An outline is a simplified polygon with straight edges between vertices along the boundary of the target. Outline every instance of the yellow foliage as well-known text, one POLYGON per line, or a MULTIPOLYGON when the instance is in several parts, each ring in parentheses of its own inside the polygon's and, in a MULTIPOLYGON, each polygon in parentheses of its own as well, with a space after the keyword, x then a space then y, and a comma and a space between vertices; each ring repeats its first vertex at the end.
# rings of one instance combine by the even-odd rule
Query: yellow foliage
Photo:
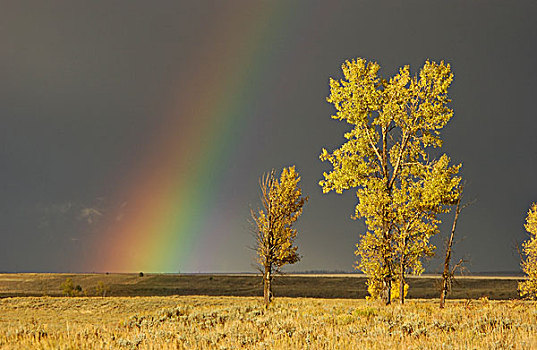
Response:
POLYGON ((518 286, 520 295, 532 299, 537 299, 537 203, 534 203, 528 212, 525 227, 530 236, 529 240, 523 243, 523 250, 527 258, 521 262, 522 270, 527 274, 528 278, 525 282, 520 282, 518 286))
POLYGON ((293 227, 294 223, 302 213, 303 207, 308 198, 302 196, 302 191, 298 185, 300 177, 294 166, 283 169, 279 180, 274 177, 274 169, 270 174, 263 177, 260 182, 263 209, 251 213, 256 226, 257 242, 256 248, 259 264, 264 267, 269 265, 277 271, 282 265, 296 263, 300 258, 297 251, 298 247, 294 246, 294 242, 297 232, 293 227))
POLYGON ((423 271, 420 258, 432 255, 435 247, 430 244, 429 238, 438 232, 438 214, 449 211, 449 206, 457 201, 460 178, 458 174, 461 165, 449 165, 450 158, 443 154, 437 159, 431 159, 428 149, 442 146, 440 131, 453 116, 447 93, 453 78, 449 64, 426 61, 417 76, 411 76, 409 66, 401 67, 398 74, 388 80, 378 77, 380 65, 359 58, 345 62, 342 66, 344 80, 330 79, 330 94, 326 101, 334 105, 336 112, 331 118, 349 123, 354 128, 344 135, 347 141, 331 152, 323 148, 319 158, 331 164, 333 170, 324 173, 324 179, 319 183, 325 193, 332 191, 339 193, 356 187, 358 200, 353 218, 365 219, 367 230, 360 238, 356 253, 359 257, 357 267, 370 276, 372 292, 376 293, 378 288, 385 288, 389 291, 392 279, 409 271, 419 274, 423 271))

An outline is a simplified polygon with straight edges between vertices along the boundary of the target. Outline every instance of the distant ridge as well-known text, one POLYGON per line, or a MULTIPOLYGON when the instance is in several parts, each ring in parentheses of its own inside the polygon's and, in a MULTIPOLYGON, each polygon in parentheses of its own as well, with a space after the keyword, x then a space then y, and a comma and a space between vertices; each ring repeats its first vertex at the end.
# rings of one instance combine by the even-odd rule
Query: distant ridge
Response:
MULTIPOLYGON (((364 274, 358 271, 340 270, 307 270, 303 271, 285 271, 284 274, 315 275, 328 275, 357 274, 361 275, 364 274)), ((463 274, 465 276, 497 276, 506 277, 510 276, 515 277, 523 277, 526 275, 520 270, 516 271, 480 271, 476 272, 472 271, 468 271, 463 274)), ((430 276, 441 275, 441 272, 425 271, 424 275, 430 276)))
POLYGON ((481 272, 471 272, 464 275, 473 276, 505 276, 522 277, 526 275, 521 271, 483 271, 481 272))

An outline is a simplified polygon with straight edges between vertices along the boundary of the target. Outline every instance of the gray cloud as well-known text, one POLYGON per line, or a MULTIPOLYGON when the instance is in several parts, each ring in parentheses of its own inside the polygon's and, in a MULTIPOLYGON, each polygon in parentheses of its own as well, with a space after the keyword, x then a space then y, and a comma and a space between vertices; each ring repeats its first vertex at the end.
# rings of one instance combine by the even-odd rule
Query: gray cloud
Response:
MULTIPOLYGON (((214 147, 227 150, 212 178, 220 192, 211 194, 215 213, 198 213, 201 219, 214 222, 191 255, 203 254, 206 244, 218 245, 210 259, 181 267, 183 271, 251 271, 247 222, 250 207, 258 207, 258 176, 270 169, 295 164, 301 174, 303 190, 311 196, 299 223, 299 250, 304 257, 294 270, 351 270, 355 259, 353 252, 364 223, 350 219, 357 201, 354 193, 323 195, 317 183, 328 166, 317 159, 321 148, 337 148, 347 126, 330 119, 334 111, 326 101, 329 77, 341 77, 340 66, 345 59, 363 57, 380 62, 383 76, 391 76, 401 65, 409 64, 415 73, 427 58, 450 62, 456 75, 450 94, 456 115, 443 132, 444 149, 455 162, 463 162, 463 174, 469 183, 467 197, 479 201, 461 214, 458 234, 467 238, 456 246, 456 254, 471 256, 473 271, 519 269, 519 261, 512 255, 511 241, 525 239, 523 222, 530 203, 537 200, 537 124, 533 103, 537 86, 537 24, 537 3, 533 1, 430 1, 426 2, 362 1, 324 1, 219 2, 200 0, 152 4, 144 1, 112 2, 8 2, 0 4, 0 160, 2 167, 0 174, 0 270, 74 271, 85 268, 83 262, 98 256, 99 247, 88 246, 89 236, 95 236, 106 222, 129 220, 125 198, 110 199, 146 166, 139 161, 159 139, 161 127, 167 123, 169 106, 175 106, 181 93, 191 88, 203 94, 215 87, 184 78, 201 67, 220 65, 218 72, 224 75, 230 70, 223 62, 240 62, 251 49, 253 62, 246 62, 236 81, 246 93, 232 96, 240 126, 235 124, 229 138, 214 147), (274 14, 258 33, 239 24, 274 14), (232 34, 246 37, 231 51, 232 34), (226 24, 231 31, 214 32, 214 23, 226 24)), ((198 143, 212 142, 199 134, 198 143)), ((443 231, 449 230, 450 216, 443 231)), ((180 129, 176 137, 185 137, 180 129)))

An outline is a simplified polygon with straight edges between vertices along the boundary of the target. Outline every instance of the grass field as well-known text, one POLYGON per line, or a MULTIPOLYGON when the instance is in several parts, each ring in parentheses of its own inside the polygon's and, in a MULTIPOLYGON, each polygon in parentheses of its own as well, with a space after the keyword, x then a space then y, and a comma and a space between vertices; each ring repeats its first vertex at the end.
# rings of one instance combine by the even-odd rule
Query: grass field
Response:
POLYGON ((275 281, 275 301, 267 311, 262 305, 260 277, 251 275, 164 275, 106 274, 0 274, 0 349, 288 349, 537 349, 537 302, 518 300, 516 292, 517 278, 495 277, 460 277, 445 310, 438 309, 437 277, 410 278, 409 298, 403 307, 397 303, 388 307, 366 299, 365 278, 361 276, 279 276, 275 281), (79 297, 62 297, 62 285, 68 277, 83 289, 79 297), (98 285, 106 286, 107 297, 93 296, 100 293, 98 285))
POLYGON ((528 301, 450 300, 444 310, 438 309, 436 300, 410 300, 403 306, 397 304, 387 307, 362 299, 277 298, 268 310, 263 309, 261 297, 170 296, 166 297, 28 297, 4 298, 0 300, 0 348, 5 349, 264 349, 508 349, 537 349, 537 303, 528 301))

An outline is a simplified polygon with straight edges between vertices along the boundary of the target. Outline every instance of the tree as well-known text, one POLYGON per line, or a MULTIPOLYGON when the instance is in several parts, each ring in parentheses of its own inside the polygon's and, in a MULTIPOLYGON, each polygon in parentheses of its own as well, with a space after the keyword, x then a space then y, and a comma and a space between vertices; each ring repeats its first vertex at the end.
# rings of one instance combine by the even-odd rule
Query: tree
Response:
POLYGON ((454 241, 454 237, 457 224, 459 216, 462 210, 463 209, 472 204, 473 201, 465 204, 461 207, 461 203, 463 195, 464 185, 459 186, 459 195, 456 201, 456 204, 454 218, 450 235, 446 243, 446 250, 444 262, 444 266, 442 275, 440 297, 439 307, 444 309, 445 305, 445 300, 449 291, 451 290, 452 284, 454 277, 455 271, 458 269, 463 269, 464 260, 460 259, 454 266, 453 268, 450 267, 452 252, 452 248, 454 241))
POLYGON ((525 242, 523 244, 523 253, 527 256, 521 263, 523 271, 527 274, 528 278, 527 280, 519 283, 518 287, 520 296, 532 299, 537 299, 537 203, 533 203, 528 213, 526 220, 525 228, 529 234, 530 238, 525 242))
POLYGON ((95 295, 105 297, 110 291, 110 287, 103 282, 104 281, 99 281, 96 286, 95 289, 95 295))
POLYGON ((299 262, 298 247, 293 244, 298 232, 292 227, 303 211, 303 207, 308 198, 302 196, 302 192, 298 185, 300 178, 294 166, 282 169, 280 180, 276 179, 273 170, 268 174, 263 175, 259 182, 260 183, 262 208, 256 211, 252 210, 251 216, 255 224, 257 261, 263 274, 264 294, 264 303, 267 308, 272 299, 272 285, 273 275, 279 272, 282 266, 299 262))
POLYGON ((333 104, 337 112, 332 118, 349 123, 354 127, 344 135, 347 140, 341 147, 330 153, 323 147, 320 159, 331 163, 333 169, 319 183, 325 193, 332 191, 339 193, 356 187, 358 200, 353 219, 364 218, 367 230, 361 237, 356 250, 359 260, 357 267, 368 275, 368 290, 372 297, 382 297, 388 305, 392 298, 392 282, 399 286, 400 298, 404 300, 404 275, 408 270, 418 274, 422 272, 421 258, 432 255, 435 247, 429 242, 430 237, 438 232, 438 214, 449 211, 449 207, 457 198, 457 187, 461 179, 457 175, 461 165, 450 165, 450 159, 445 154, 434 160, 430 155, 430 149, 442 146, 440 131, 454 115, 448 104, 447 91, 453 79, 449 64, 431 62, 427 61, 421 69, 418 76, 411 77, 409 66, 400 67, 399 73, 389 80, 379 78, 378 73, 380 67, 377 63, 359 59, 344 62, 342 66, 344 80, 330 79, 330 94, 326 101, 333 104))

